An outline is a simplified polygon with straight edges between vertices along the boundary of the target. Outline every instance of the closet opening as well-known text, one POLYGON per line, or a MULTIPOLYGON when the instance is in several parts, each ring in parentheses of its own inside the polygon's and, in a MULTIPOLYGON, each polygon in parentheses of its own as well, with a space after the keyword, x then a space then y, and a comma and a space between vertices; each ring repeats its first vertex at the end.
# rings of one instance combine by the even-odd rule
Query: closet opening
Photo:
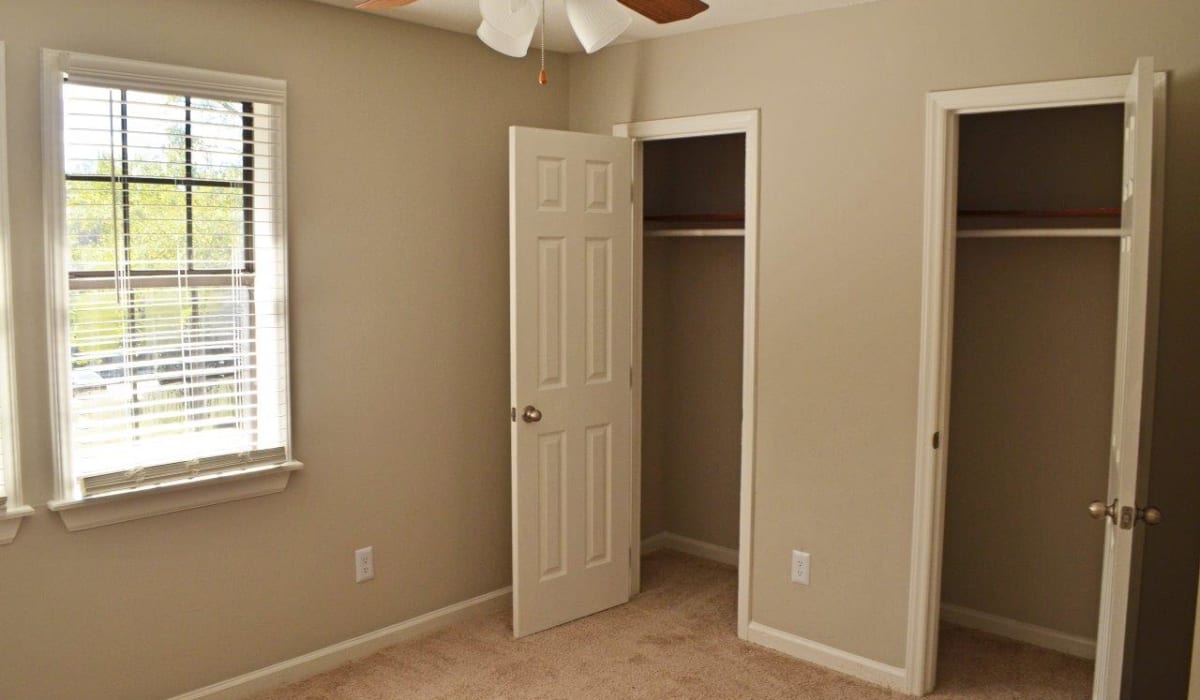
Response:
POLYGON ((1087 503, 1107 493, 1113 416, 1119 297, 1124 106, 1112 104, 961 115, 958 126, 957 237, 954 261, 952 349, 950 376, 938 689, 966 691, 1002 683, 1015 693, 1090 697, 1099 624, 1105 529, 1087 516, 1087 503))
POLYGON ((754 283, 757 235, 757 111, 617 126, 615 132, 635 138, 634 247, 634 425, 635 539, 632 584, 634 593, 660 591, 663 585, 693 586, 692 579, 706 578, 715 588, 700 595, 729 595, 728 618, 718 624, 736 625, 740 636, 746 639, 749 622, 749 552, 753 437, 754 283), (709 576, 677 576, 685 567, 707 569, 709 576))

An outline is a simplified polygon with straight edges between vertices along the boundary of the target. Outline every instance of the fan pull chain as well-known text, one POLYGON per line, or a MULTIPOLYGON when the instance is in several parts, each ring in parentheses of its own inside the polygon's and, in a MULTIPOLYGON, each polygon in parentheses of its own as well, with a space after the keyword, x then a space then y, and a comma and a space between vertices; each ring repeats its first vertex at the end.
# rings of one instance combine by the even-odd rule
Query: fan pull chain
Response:
POLYGON ((542 0, 542 4, 540 21, 540 45, 541 67, 538 77, 539 84, 544 86, 548 84, 548 76, 545 65, 545 0, 542 0))

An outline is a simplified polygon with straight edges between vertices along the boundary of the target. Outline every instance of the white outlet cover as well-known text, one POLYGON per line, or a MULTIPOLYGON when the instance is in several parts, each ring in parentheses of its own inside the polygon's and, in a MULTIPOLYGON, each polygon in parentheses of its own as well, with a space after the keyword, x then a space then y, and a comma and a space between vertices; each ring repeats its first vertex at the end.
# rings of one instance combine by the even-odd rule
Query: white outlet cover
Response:
POLYGON ((791 582, 802 585, 809 585, 810 581, 811 558, 809 553, 793 549, 791 563, 791 582))
POLYGON ((355 577, 356 583, 360 583, 374 579, 373 546, 368 546, 355 551, 355 577))

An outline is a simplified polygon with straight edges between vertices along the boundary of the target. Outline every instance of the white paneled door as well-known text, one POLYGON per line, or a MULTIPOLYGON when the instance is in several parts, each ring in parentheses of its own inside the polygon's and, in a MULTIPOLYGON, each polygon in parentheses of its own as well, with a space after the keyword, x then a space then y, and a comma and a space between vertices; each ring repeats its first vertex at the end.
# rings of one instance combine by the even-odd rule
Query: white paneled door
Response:
POLYGON ((510 289, 514 636, 525 636, 629 601, 632 488, 631 174, 632 143, 629 139, 513 126, 510 132, 510 289))

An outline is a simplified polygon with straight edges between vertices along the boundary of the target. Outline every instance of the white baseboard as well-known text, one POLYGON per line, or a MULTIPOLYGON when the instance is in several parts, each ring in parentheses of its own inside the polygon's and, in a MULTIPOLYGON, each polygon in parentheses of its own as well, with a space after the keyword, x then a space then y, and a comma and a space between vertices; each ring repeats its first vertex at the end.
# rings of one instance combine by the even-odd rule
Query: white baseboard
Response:
POLYGON ((748 640, 804 661, 900 692, 907 692, 906 670, 859 656, 755 622, 750 622, 748 640))
POLYGON ((673 533, 665 531, 646 538, 642 541, 641 554, 644 555, 664 549, 674 550, 727 565, 738 566, 739 562, 738 550, 708 543, 673 533))
POLYGON ((430 633, 440 628, 494 611, 501 610, 511 605, 511 587, 506 587, 369 633, 202 688, 176 696, 169 700, 238 700, 333 669, 347 662, 364 657, 389 646, 430 633))
POLYGON ((941 619, 952 624, 979 630, 1025 643, 1065 653, 1069 655, 1087 659, 1095 659, 1096 651, 1096 640, 1074 635, 948 603, 941 603, 941 619))

